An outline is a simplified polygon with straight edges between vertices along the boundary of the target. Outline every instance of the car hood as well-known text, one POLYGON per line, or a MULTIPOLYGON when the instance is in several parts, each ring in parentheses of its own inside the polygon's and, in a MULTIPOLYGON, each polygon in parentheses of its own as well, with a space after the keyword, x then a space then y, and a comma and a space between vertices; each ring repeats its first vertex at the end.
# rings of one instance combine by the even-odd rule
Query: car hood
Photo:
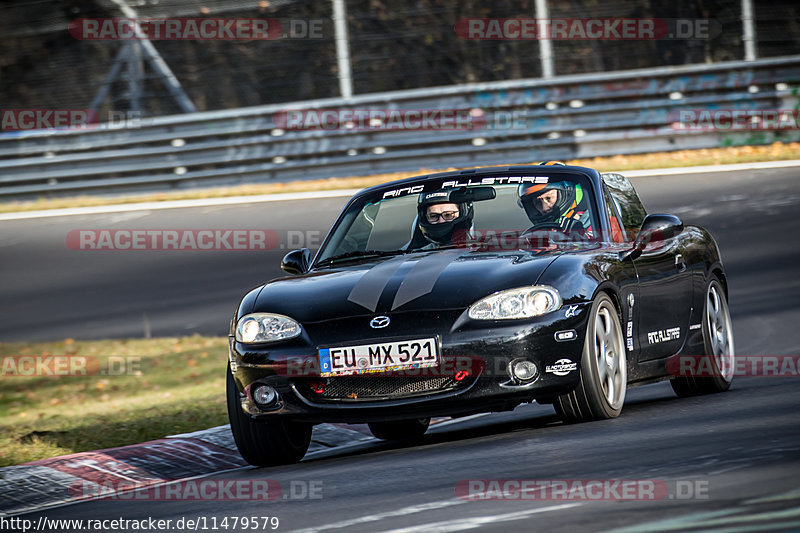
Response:
POLYGON ((503 289, 534 284, 558 254, 533 251, 480 252, 452 249, 446 250, 411 253, 393 257, 350 263, 332 268, 318 268, 304 275, 280 278, 266 283, 256 299, 252 312, 271 312, 287 315, 301 322, 316 322, 351 316, 452 309, 464 309, 481 298, 503 289))

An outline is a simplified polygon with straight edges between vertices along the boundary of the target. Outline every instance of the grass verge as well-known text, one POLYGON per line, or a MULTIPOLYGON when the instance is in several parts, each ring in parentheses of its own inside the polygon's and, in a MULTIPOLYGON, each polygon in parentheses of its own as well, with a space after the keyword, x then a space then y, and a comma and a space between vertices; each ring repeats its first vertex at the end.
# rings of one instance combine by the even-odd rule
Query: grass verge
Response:
MULTIPOLYGON (((360 188, 435 171, 458 170, 454 167, 437 169, 419 169, 412 171, 357 177, 338 177, 316 180, 306 180, 281 183, 252 184, 228 187, 189 189, 177 191, 124 196, 80 196, 57 198, 42 198, 31 201, 13 201, 0 203, 0 212, 19 212, 37 210, 177 200, 270 194, 360 188)), ((601 171, 619 171, 756 162, 800 159, 800 142, 785 143, 777 142, 770 145, 756 146, 744 146, 617 156, 565 161, 570 164, 595 168, 601 171)), ((515 164, 525 164, 530 162, 509 162, 515 164)))
POLYGON ((50 342, 34 343, 0 343, 0 360, 2 364, 0 395, 0 467, 61 455, 132 444, 180 433, 205 429, 227 423, 224 391, 227 338, 193 336, 180 338, 50 342), (30 367, 31 359, 23 359, 19 356, 51 356, 73 356, 64 367, 56 366, 68 360, 64 358, 41 359, 40 367, 30 367), (61 375, 43 375, 46 369, 61 375), (29 373, 32 369, 37 375, 13 375, 29 373))

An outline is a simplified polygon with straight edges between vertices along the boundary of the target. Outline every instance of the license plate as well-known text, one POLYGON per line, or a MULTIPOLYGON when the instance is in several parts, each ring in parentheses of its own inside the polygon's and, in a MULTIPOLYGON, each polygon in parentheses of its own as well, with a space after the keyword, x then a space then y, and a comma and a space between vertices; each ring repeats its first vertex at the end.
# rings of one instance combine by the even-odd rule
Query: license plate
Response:
POLYGON ((424 368, 436 366, 439 361, 438 346, 435 338, 423 339, 339 347, 319 348, 320 368, 322 377, 339 375, 386 372, 411 368, 424 368))

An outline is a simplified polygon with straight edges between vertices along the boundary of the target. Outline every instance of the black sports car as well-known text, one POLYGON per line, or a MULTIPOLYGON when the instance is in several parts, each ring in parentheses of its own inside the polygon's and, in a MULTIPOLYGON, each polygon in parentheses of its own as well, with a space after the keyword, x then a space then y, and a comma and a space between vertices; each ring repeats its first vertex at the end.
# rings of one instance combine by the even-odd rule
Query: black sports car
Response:
POLYGON ((299 461, 308 449, 312 424, 324 422, 368 423, 376 438, 403 439, 422 436, 432 416, 460 416, 480 412, 510 410, 524 402, 552 403, 559 416, 569 422, 616 417, 621 413, 627 387, 668 378, 679 395, 725 391, 733 378, 733 336, 727 304, 727 281, 713 236, 698 226, 684 226, 676 216, 647 213, 629 181, 620 175, 560 163, 465 170, 421 176, 364 189, 349 201, 312 261, 307 248, 286 254, 281 266, 290 276, 275 279, 249 292, 242 299, 231 322, 227 398, 232 431, 242 456, 255 466, 299 461), (668 363, 682 356, 701 357, 716 370, 702 377, 670 373, 668 363))

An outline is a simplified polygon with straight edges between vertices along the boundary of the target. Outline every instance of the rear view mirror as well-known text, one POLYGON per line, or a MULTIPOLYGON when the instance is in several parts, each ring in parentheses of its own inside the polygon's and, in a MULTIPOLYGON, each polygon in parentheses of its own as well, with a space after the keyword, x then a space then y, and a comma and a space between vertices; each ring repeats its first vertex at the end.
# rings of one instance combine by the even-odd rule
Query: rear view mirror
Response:
POLYGON ((462 187, 461 189, 451 194, 450 199, 454 203, 474 202, 488 200, 496 198, 496 190, 492 187, 474 187, 468 188, 462 187))

